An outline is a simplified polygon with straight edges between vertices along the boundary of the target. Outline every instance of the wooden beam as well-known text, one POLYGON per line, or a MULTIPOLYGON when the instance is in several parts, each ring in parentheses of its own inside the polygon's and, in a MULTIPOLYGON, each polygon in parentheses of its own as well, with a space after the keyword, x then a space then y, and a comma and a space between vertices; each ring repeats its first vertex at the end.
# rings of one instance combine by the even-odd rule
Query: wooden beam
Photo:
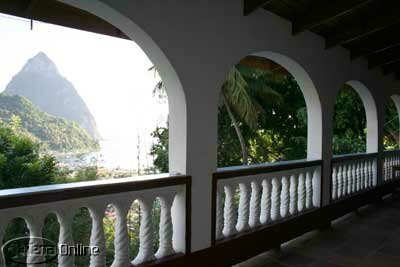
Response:
POLYGON ((260 8, 264 6, 273 1, 274 0, 244 0, 244 15, 247 16, 249 15, 259 8, 260 8))
POLYGON ((58 1, 50 0, 31 1, 25 0, 0 0, 0 12, 11 15, 44 22, 58 25, 77 29, 111 36, 121 38, 130 39, 117 28, 100 18, 92 14, 87 12, 62 3, 58 1))
POLYGON ((336 18, 344 15, 353 11, 358 8, 374 0, 342 0, 328 1, 314 0, 310 6, 309 11, 299 16, 293 23, 293 34, 297 34, 303 31, 311 29, 316 27, 327 22, 336 18))
POLYGON ((388 75, 395 72, 399 72, 400 70, 400 62, 394 62, 389 64, 388 64, 384 66, 383 67, 383 73, 384 75, 388 75))
POLYGON ((381 52, 376 53, 368 57, 367 56, 368 62, 368 67, 371 69, 377 67, 378 67, 389 64, 395 62, 400 61, 400 45, 389 49, 387 49, 381 52))
POLYGON ((385 51, 394 47, 399 46, 400 42, 400 29, 396 24, 386 29, 364 39, 355 46, 353 45, 349 47, 351 53, 351 57, 353 60, 363 56, 368 56, 385 51))
POLYGON ((347 43, 358 40, 378 32, 387 28, 393 25, 400 23, 400 18, 398 15, 400 12, 400 6, 398 2, 394 4, 383 7, 382 6, 383 12, 376 17, 366 18, 361 21, 357 20, 354 24, 346 26, 344 31, 344 27, 340 27, 336 33, 330 34, 326 40, 326 48, 330 48, 347 43))

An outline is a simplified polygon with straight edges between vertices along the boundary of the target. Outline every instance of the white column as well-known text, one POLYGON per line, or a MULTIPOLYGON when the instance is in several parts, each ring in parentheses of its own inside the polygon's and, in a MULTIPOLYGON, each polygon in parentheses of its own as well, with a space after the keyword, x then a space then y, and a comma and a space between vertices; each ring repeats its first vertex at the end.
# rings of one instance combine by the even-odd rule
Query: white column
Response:
POLYGON ((249 186, 247 183, 241 183, 239 184, 240 192, 240 198, 238 212, 238 219, 236 227, 237 231, 240 232, 246 231, 249 227, 249 203, 250 199, 249 186))
POLYGON ((35 250, 35 246, 39 247, 44 244, 43 243, 41 238, 42 236, 42 231, 44 224, 44 219, 40 216, 29 216, 25 219, 27 219, 27 224, 29 231, 30 237, 29 244, 29 248, 27 258, 27 266, 44 266, 44 264, 36 264, 44 261, 44 255, 41 255, 40 250, 35 250))
POLYGON ((332 200, 336 200, 337 196, 337 189, 338 185, 337 180, 337 165, 332 165, 332 176, 331 174, 332 180, 332 200))
POLYGON ((90 267, 100 267, 105 266, 106 262, 106 246, 104 230, 103 224, 103 220, 105 212, 105 206, 100 206, 98 207, 90 207, 89 210, 92 220, 92 226, 90 240, 90 244, 93 248, 94 246, 98 247, 98 254, 94 256, 94 254, 90 256, 90 267))
POLYGON ((224 209, 222 198, 223 194, 223 192, 220 186, 218 185, 217 184, 216 201, 216 238, 217 240, 222 238, 223 237, 224 219, 223 209, 224 209))
POLYGON ((272 192, 271 180, 268 178, 262 181, 262 188, 261 205, 261 209, 260 220, 261 224, 267 224, 271 219, 270 215, 271 213, 271 190, 272 192))
POLYGON ((289 211, 292 216, 298 212, 298 179, 296 174, 294 172, 290 177, 290 186, 289 190, 290 192, 290 196, 289 211))
POLYGON ((234 196, 235 190, 233 189, 235 188, 230 185, 226 185, 224 186, 225 194, 224 215, 224 223, 223 234, 226 238, 236 233, 236 227, 235 229, 237 215, 234 203, 234 196))
POLYGON ((301 172, 299 175, 298 186, 298 211, 301 212, 305 210, 305 197, 306 192, 305 185, 305 180, 304 173, 301 172))
POLYGON ((159 248, 155 256, 157 258, 162 258, 174 254, 175 252, 173 248, 173 244, 172 240, 173 234, 173 228, 171 214, 171 209, 174 198, 174 195, 166 195, 160 198, 161 212, 160 216, 159 237, 160 238, 159 243, 159 248))
POLYGON ((260 224, 260 197, 261 189, 260 185, 258 181, 252 181, 251 184, 251 191, 250 206, 249 225, 252 229, 260 224))
POLYGON ((313 207, 313 194, 312 179, 312 175, 310 170, 307 170, 306 175, 306 209, 309 209, 313 207))
POLYGON ((347 194, 347 186, 349 179, 349 177, 347 175, 347 164, 345 163, 343 163, 342 170, 342 178, 343 182, 342 183, 342 196, 346 196, 347 194))
POLYGON ((279 179, 275 177, 272 180, 272 185, 271 204, 271 219, 272 221, 276 221, 280 219, 280 204, 281 184, 280 179, 279 179))
POLYGON ((280 199, 281 197, 281 205, 280 212, 281 218, 285 218, 289 215, 290 197, 289 181, 286 175, 281 178, 282 180, 282 185, 280 199))
POLYGON ((313 174, 313 178, 312 182, 313 188, 313 206, 316 207, 320 207, 321 205, 321 168, 317 167, 314 171, 313 174))
POLYGON ((132 203, 130 200, 114 202, 113 205, 116 214, 115 231, 114 247, 115 249, 114 260, 111 266, 113 267, 128 266, 130 265, 129 252, 129 241, 127 225, 127 215, 132 203))
POLYGON ((139 199, 140 209, 140 218, 139 241, 139 252, 136 258, 131 263, 135 265, 150 261, 154 259, 153 247, 154 243, 153 235, 152 218, 152 209, 154 201, 154 198, 150 197, 149 198, 143 197, 139 199))
POLYGON ((74 210, 68 210, 57 211, 57 215, 60 227, 59 240, 59 246, 58 263, 60 267, 74 267, 75 255, 69 255, 66 250, 67 250, 67 246, 73 246, 74 242, 72 232, 72 223, 74 214, 74 210))

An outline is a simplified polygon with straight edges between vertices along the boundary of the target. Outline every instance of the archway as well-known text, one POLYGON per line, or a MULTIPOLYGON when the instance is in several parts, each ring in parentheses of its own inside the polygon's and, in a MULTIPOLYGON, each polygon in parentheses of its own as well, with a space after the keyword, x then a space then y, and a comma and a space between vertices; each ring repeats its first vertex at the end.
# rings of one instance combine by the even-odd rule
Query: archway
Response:
POLYGON ((377 152, 378 148, 378 126, 377 111, 374 99, 366 86, 358 81, 353 80, 348 82, 340 89, 336 98, 334 118, 333 135, 333 150, 334 154, 363 153, 370 153, 377 152))
POLYGON ((284 56, 275 53, 265 52, 247 56, 240 60, 230 71, 221 89, 218 122, 218 167, 224 167, 237 165, 258 164, 280 161, 286 161, 302 159, 321 159, 322 136, 321 105, 313 83, 303 68, 295 62, 284 56))
POLYGON ((399 118, 400 106, 400 95, 393 95, 385 105, 384 128, 384 138, 383 142, 384 150, 391 150, 399 148, 399 137, 400 122, 399 118))
POLYGON ((139 45, 154 64, 162 79, 165 87, 167 91, 169 107, 169 173, 186 173, 186 134, 187 130, 186 107, 185 95, 180 81, 176 72, 167 57, 149 35, 145 32, 137 25, 129 19, 107 5, 99 1, 61 0, 57 0, 91 13, 103 19, 118 28, 126 35, 133 40, 139 45))

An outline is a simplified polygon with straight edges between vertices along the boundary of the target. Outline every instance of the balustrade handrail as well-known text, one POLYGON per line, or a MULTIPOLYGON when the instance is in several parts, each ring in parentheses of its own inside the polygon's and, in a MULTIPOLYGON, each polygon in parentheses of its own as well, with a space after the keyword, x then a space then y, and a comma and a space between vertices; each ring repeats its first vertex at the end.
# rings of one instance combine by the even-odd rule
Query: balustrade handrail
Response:
POLYGON ((349 161, 356 160, 370 159, 378 156, 379 153, 375 152, 373 153, 356 153, 339 155, 335 155, 332 157, 332 161, 333 163, 349 161))
POLYGON ((49 185, 32 187, 0 190, 0 210, 15 207, 60 201, 65 200, 104 195, 133 191, 137 191, 179 185, 190 185, 191 181, 190 176, 182 175, 156 174, 158 175, 151 175, 135 177, 121 178, 102 180, 83 182, 49 185))
POLYGON ((392 150, 387 150, 383 151, 384 156, 385 155, 400 154, 400 149, 394 149, 392 150))
POLYGON ((259 164, 253 165, 239 166, 219 168, 214 174, 214 178, 219 179, 225 179, 234 178, 242 176, 253 175, 265 173, 269 173, 289 170, 317 166, 322 164, 322 160, 308 160, 304 159, 302 160, 284 161, 272 163, 259 164))

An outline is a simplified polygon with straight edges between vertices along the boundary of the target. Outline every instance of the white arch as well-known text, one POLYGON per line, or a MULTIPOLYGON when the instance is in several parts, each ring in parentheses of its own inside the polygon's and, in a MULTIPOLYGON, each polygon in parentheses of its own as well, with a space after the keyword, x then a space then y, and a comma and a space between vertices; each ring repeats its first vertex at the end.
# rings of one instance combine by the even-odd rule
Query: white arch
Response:
POLYGON ((377 109, 374 98, 366 86, 360 82, 355 80, 351 80, 346 83, 350 86, 357 92, 361 99, 363 103, 366 114, 367 126, 367 140, 366 138, 367 153, 371 153, 378 152, 378 120, 377 109))
POLYGON ((131 20, 107 5, 98 0, 57 0, 64 3, 86 11, 95 15, 103 19, 122 31, 126 35, 137 43, 153 63, 157 69, 167 89, 169 108, 169 169, 170 173, 186 173, 186 147, 187 119, 186 104, 184 92, 180 81, 176 72, 166 56, 149 35, 131 20))
POLYGON ((273 52, 266 51, 253 54, 255 55, 269 59, 277 63, 283 67, 293 75, 301 90, 305 99, 307 110, 307 159, 322 159, 322 109, 320 99, 317 91, 310 77, 303 67, 295 61, 284 55, 273 52))
MULTIPOLYGON (((399 125, 400 123, 400 95, 393 95, 389 98, 394 102, 397 112, 397 113, 399 117, 399 125)), ((398 129, 398 130, 400 134, 400 129, 398 129)), ((399 135, 399 139, 400 141, 400 137, 399 135)), ((386 104, 388 104, 387 102, 386 104)))

